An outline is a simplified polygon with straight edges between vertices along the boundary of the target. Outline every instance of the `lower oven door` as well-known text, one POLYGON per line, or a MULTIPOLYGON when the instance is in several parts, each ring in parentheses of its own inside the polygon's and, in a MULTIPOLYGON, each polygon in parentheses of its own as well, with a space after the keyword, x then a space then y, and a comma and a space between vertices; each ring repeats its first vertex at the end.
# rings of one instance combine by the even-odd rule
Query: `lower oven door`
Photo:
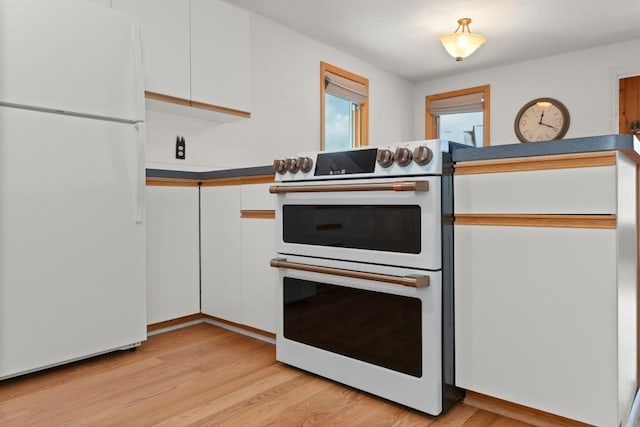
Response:
POLYGON ((336 180, 329 182, 286 183, 274 186, 272 191, 278 193, 276 232, 279 253, 399 266, 436 270, 441 268, 442 220, 441 177, 437 176, 359 180, 336 180))
POLYGON ((433 415, 441 414, 443 407, 441 321, 441 272, 390 267, 317 259, 288 255, 285 259, 273 259, 272 265, 280 268, 276 353, 277 360, 433 415))

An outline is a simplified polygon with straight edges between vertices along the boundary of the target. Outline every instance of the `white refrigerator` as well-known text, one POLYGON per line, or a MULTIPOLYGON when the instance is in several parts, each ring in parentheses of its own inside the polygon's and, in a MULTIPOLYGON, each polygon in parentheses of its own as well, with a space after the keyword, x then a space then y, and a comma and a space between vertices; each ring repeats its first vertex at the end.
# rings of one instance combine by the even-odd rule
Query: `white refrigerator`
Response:
POLYGON ((144 204, 145 169, 144 93, 140 25, 129 16, 82 0, 0 0, 0 380, 117 349, 132 347, 146 339, 146 288, 144 204))

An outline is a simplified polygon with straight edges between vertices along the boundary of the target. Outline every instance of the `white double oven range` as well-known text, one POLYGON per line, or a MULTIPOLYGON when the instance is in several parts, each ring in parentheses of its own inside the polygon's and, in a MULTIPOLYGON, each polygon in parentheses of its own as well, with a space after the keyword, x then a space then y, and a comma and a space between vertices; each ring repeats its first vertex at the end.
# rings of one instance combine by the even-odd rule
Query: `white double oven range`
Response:
POLYGON ((269 190, 277 195, 276 225, 278 254, 270 264, 279 269, 278 312, 276 346, 277 360, 433 415, 439 415, 462 395, 454 386, 453 262, 452 167, 449 142, 437 140, 411 142, 376 148, 363 148, 340 152, 317 152, 274 162, 277 182, 269 190))

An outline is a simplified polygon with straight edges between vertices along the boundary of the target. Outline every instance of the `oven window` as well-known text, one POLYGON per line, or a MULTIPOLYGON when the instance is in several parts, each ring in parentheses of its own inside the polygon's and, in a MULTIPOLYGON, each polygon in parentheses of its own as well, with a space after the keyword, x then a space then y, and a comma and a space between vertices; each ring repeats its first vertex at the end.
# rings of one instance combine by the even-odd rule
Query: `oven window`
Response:
POLYGON ((313 245, 418 254, 421 250, 421 228, 420 207, 415 205, 283 205, 283 242, 313 245))
POLYGON ((421 301, 416 298, 325 284, 316 282, 284 277, 284 336, 288 339, 417 377, 422 377, 421 312, 421 301))

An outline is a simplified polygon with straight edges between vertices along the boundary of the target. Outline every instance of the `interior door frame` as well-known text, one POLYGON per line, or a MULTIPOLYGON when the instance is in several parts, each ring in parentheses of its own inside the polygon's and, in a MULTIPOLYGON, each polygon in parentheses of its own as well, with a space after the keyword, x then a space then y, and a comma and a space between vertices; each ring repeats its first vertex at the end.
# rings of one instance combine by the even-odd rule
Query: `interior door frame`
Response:
POLYGON ((619 67, 612 70, 611 85, 611 92, 613 96, 611 108, 612 113, 610 126, 612 135, 621 133, 619 127, 619 106, 620 98, 619 100, 620 80, 626 78, 640 76, 640 67, 636 66, 619 67))

